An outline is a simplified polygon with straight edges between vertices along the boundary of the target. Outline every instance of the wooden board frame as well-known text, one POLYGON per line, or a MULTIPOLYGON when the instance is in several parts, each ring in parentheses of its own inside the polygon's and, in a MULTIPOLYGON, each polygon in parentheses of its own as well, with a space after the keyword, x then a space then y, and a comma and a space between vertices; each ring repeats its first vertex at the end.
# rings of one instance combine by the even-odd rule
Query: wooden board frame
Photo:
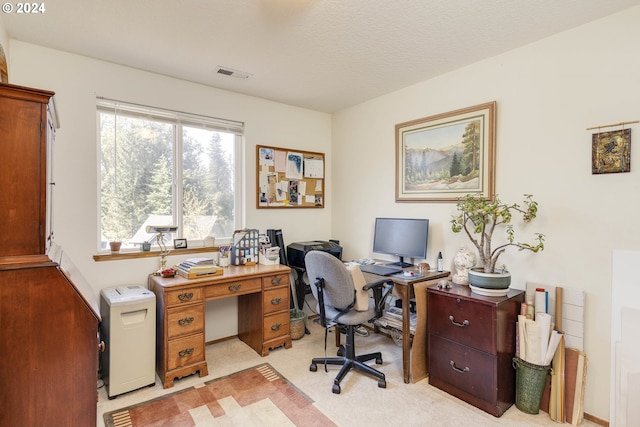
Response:
POLYGON ((398 124, 395 126, 396 138, 396 202, 455 202, 469 193, 492 201, 495 187, 496 101, 486 103, 398 124))
POLYGON ((325 196, 325 157, 324 153, 269 146, 256 145, 256 208, 261 209, 286 208, 324 208, 325 196))

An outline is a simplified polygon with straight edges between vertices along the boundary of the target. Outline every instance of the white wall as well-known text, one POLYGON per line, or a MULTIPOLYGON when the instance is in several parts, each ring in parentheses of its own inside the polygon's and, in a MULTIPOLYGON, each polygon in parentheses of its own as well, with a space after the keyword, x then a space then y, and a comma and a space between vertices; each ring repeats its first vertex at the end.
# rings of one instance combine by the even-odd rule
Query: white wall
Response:
MULTIPOLYGON (((640 60, 637 43, 640 38, 640 6, 584 26, 339 112, 333 116, 333 236, 344 243, 346 258, 374 257, 371 252, 373 223, 376 216, 426 217, 431 220, 427 262, 434 264, 438 251, 443 251, 446 264, 452 269, 452 258, 460 244, 469 244, 464 236, 451 231, 449 221, 455 212, 454 203, 395 203, 395 124, 486 102, 497 100, 497 135, 496 190, 504 201, 520 202, 523 193, 533 194, 540 204, 539 217, 516 235, 523 239, 538 231, 546 234, 546 250, 539 254, 508 252, 501 258, 514 274, 514 286, 523 289, 526 281, 582 288, 586 291, 586 351, 589 361, 585 406, 586 412, 602 419, 609 419, 611 256, 613 249, 639 249, 640 233, 634 219, 640 207, 639 144, 633 143, 631 173, 591 175, 591 132, 587 127, 640 119, 640 60)), ((631 125, 633 135, 640 135, 640 125, 631 125)))
MULTIPOLYGON (((281 228, 287 244, 296 241, 330 238, 331 187, 327 184, 325 209, 278 210, 256 209, 256 144, 323 152, 327 154, 326 179, 330 183, 331 175, 330 115, 220 90, 17 41, 11 40, 11 83, 55 91, 61 126, 57 133, 54 162, 55 195, 54 200, 54 223, 55 239, 65 250, 82 273, 96 289, 127 283, 146 283, 147 274, 159 267, 158 258, 102 262, 94 262, 92 257, 97 251, 97 226, 98 222, 97 191, 96 96, 245 122, 246 226, 264 231, 268 228, 281 228)), ((216 318, 212 307, 207 317, 207 340, 237 333, 236 323, 223 314, 216 318)), ((233 310, 228 301, 216 310, 233 310)), ((169 257, 169 265, 180 261, 175 257, 169 257)))

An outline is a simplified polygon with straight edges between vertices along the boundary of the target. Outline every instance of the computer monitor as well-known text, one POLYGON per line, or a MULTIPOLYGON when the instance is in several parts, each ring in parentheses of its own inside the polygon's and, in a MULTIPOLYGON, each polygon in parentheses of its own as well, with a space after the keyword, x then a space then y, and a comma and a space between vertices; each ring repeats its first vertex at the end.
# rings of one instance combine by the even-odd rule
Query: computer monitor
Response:
POLYGON ((394 255, 399 257, 399 261, 389 264, 395 266, 408 267, 413 265, 404 261, 405 257, 416 259, 425 259, 427 250, 428 229, 429 219, 389 218, 376 218, 375 223, 373 248, 373 252, 381 254, 394 255))

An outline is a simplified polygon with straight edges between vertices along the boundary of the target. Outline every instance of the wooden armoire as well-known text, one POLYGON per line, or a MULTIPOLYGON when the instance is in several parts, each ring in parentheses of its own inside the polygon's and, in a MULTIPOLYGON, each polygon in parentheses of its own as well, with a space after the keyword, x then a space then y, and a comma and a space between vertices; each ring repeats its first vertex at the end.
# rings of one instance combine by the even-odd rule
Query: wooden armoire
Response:
POLYGON ((62 257, 52 260, 50 249, 51 239, 51 154, 55 128, 55 114, 52 92, 5 84, 0 85, 0 200, 0 426, 95 426, 97 409, 98 331, 100 317, 96 307, 76 285, 71 277, 59 264, 62 257))

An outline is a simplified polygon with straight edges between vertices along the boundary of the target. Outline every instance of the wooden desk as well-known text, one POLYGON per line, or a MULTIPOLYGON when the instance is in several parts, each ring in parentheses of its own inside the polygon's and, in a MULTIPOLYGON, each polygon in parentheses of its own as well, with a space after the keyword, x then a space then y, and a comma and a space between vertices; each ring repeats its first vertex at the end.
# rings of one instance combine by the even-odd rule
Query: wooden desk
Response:
MULTIPOLYGON (((427 340, 427 287, 435 284, 439 281, 449 277, 450 272, 446 271, 440 272, 428 271, 420 277, 400 277, 396 275, 386 277, 394 283, 394 291, 401 300, 403 309, 402 332, 402 345, 403 375, 404 383, 416 382, 426 377, 428 373, 427 340), (415 296, 417 320, 415 333, 411 342, 409 300, 415 296)), ((366 281, 378 280, 381 276, 368 273, 364 273, 366 281)), ((416 267, 404 270, 411 270, 418 274, 416 267)))
POLYGON ((267 266, 258 264, 254 266, 232 266, 225 268, 223 275, 194 279, 188 279, 178 276, 171 278, 163 278, 159 276, 149 276, 149 288, 156 294, 156 369, 165 389, 174 386, 174 379, 179 378, 199 372, 200 378, 209 374, 205 354, 204 320, 205 314, 205 301, 238 296, 238 337, 262 356, 267 356, 269 350, 284 345, 286 349, 292 346, 289 327, 290 281, 290 268, 282 265, 267 266))

